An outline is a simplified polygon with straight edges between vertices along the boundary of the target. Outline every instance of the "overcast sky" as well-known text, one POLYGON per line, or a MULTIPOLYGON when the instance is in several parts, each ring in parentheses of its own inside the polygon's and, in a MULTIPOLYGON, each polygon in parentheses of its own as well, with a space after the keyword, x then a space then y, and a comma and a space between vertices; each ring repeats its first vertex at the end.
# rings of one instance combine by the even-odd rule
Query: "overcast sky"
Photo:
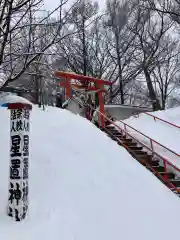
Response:
MULTIPOLYGON (((51 10, 58 6, 58 5, 60 1, 58 0, 44 0, 45 6, 43 7, 47 10, 51 10)), ((99 2, 99 6, 102 7, 103 7, 106 1, 107 0, 96 0, 99 2)), ((75 1, 73 0, 69 0, 69 3, 73 3, 75 1)))

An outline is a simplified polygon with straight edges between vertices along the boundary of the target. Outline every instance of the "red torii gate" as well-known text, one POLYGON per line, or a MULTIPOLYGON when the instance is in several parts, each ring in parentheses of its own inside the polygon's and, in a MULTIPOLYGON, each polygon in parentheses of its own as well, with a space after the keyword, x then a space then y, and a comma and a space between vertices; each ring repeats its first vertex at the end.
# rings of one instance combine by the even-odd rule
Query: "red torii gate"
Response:
POLYGON ((85 91, 85 92, 96 91, 97 91, 98 95, 99 102, 100 108, 100 113, 102 113, 103 114, 99 114, 99 125, 103 127, 104 127, 105 122, 104 117, 104 101, 103 92, 106 92, 104 88, 104 86, 109 86, 112 84, 108 81, 104 80, 86 76, 66 72, 56 71, 55 74, 56 77, 60 78, 64 78, 66 80, 59 83, 60 86, 65 88, 65 90, 66 100, 70 98, 71 96, 71 89, 73 86, 85 91), (71 80, 76 80, 79 82, 77 83, 71 83, 71 80), (84 83, 93 83, 94 86, 87 86, 89 85, 84 83))

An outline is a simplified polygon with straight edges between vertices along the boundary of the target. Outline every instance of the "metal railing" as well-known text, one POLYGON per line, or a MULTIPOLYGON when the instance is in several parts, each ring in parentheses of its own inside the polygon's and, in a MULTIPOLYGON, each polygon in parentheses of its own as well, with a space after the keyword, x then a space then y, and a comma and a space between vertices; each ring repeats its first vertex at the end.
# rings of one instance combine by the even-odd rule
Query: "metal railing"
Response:
MULTIPOLYGON (((165 174, 163 175, 162 176, 159 172, 152 168, 152 166, 143 160, 142 159, 142 163, 144 161, 150 170, 157 176, 166 183, 169 188, 173 191, 180 193, 180 188, 177 188, 174 184, 169 181, 168 176, 168 166, 174 169, 174 171, 178 172, 180 175, 180 169, 173 164, 165 157, 156 152, 153 144, 156 144, 160 146, 166 150, 172 153, 180 159, 180 155, 175 152, 172 150, 161 144, 155 140, 144 134, 138 130, 126 123, 120 120, 117 121, 120 122, 124 125, 124 129, 118 125, 105 115, 103 114, 98 110, 93 108, 91 105, 87 104, 86 103, 86 107, 88 105, 92 110, 97 112, 102 116, 113 126, 120 131, 120 133, 126 137, 128 137, 128 136, 143 147, 144 148, 151 152, 152 156, 155 157, 155 156, 163 162, 162 167, 164 167, 164 170, 165 174), (143 135, 142 136, 150 141, 150 147, 143 143, 143 142, 136 138, 131 134, 127 131, 127 127, 128 127, 139 134, 143 135)), ((125 144, 118 138, 109 131, 110 136, 111 135, 118 140, 121 144, 123 146, 128 150, 129 150, 129 147, 125 144)), ((83 104, 72 97, 74 100, 75 101, 82 106, 84 106, 83 104)), ((107 132, 108 130, 106 126, 105 125, 104 130, 105 128, 107 132)))
MULTIPOLYGON (((179 189, 173 184, 169 181, 168 176, 168 167, 170 167, 180 174, 180 169, 173 164, 166 158, 163 156, 162 156, 155 151, 153 145, 153 143, 155 143, 174 154, 180 159, 180 155, 171 150, 149 137, 139 131, 127 124, 121 121, 119 121, 125 125, 124 129, 119 126, 111 120, 104 116, 111 124, 113 126, 121 132, 122 135, 123 133, 125 137, 129 137, 134 140, 146 149, 151 152, 152 156, 155 157, 155 156, 162 161, 162 165, 164 168, 164 172, 165 174, 163 176, 157 171, 152 168, 152 166, 145 161, 142 160, 154 174, 164 181, 171 190, 176 192, 179 193, 180 193, 180 189, 179 189), (136 138, 131 134, 127 132, 127 126, 129 127, 140 134, 144 137, 150 140, 150 147, 146 145, 136 138)), ((128 146, 122 143, 123 142, 119 140, 124 147, 128 150, 130 150, 128 146)))
POLYGON ((142 113, 149 116, 153 118, 154 118, 155 122, 156 120, 156 119, 165 123, 172 126, 177 128, 180 129, 180 126, 177 125, 172 123, 172 122, 167 121, 163 119, 153 115, 149 113, 145 112, 146 113, 142 113))
MULTIPOLYGON (((156 171, 146 160, 142 159, 139 161, 143 164, 156 176, 164 182, 171 190, 175 192, 180 193, 180 189, 177 188, 174 184, 169 181, 167 168, 166 167, 168 163, 168 160, 164 158, 158 154, 156 153, 157 157, 158 155, 160 159, 163 160, 164 164, 164 170, 165 174, 163 175, 160 174, 160 172, 156 171)), ((131 149, 118 138, 110 131, 106 128, 106 132, 108 132, 113 138, 117 138, 117 140, 127 151, 131 152, 131 149)), ((149 150, 151 150, 137 139, 132 137, 134 140, 144 147, 145 147, 149 150)), ((180 170, 174 166, 174 165, 170 163, 170 164, 176 171, 180 172, 180 170)))

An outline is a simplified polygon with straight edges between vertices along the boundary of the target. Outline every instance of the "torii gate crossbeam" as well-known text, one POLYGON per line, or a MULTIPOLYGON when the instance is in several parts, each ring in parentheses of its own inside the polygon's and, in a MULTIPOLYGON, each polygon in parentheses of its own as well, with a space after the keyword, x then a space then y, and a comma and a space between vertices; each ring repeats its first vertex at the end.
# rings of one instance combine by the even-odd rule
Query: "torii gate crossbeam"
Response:
POLYGON ((104 127, 105 121, 103 114, 104 116, 104 100, 103 93, 105 90, 104 91, 104 86, 110 86, 111 84, 111 82, 104 80, 91 77, 87 76, 80 75, 72 73, 59 71, 56 71, 55 74, 56 77, 65 79, 65 82, 60 82, 59 85, 66 88, 66 97, 67 99, 71 97, 71 80, 77 80, 80 82, 86 82, 93 83, 94 85, 94 86, 89 88, 88 85, 86 88, 85 86, 85 91, 91 91, 91 89, 99 91, 97 92, 98 96, 100 108, 100 113, 103 113, 99 115, 99 125, 103 127, 104 127))

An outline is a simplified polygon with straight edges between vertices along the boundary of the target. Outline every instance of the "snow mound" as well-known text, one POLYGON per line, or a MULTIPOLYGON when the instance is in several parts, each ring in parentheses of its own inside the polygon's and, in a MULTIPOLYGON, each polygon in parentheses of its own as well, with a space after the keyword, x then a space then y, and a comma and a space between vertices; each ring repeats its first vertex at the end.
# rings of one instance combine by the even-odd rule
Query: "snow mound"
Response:
POLYGON ((32 104, 31 102, 26 99, 22 97, 10 94, 6 94, 8 93, 4 94, 0 94, 0 106, 4 104, 11 103, 18 103, 16 102, 21 103, 32 104))
POLYGON ((24 222, 18 223, 12 221, 6 214, 8 189, 9 143, 9 111, 4 108, 0 108, 0 118, 1 132, 0 136, 1 148, 0 189, 1 193, 0 204, 0 239, 5 240, 37 240, 41 239, 46 240, 117 240, 121 239, 128 240, 136 239, 141 240, 178 239, 179 232, 174 230, 179 228, 180 202, 179 198, 168 189, 155 177, 135 160, 121 147, 109 138, 92 124, 86 120, 67 111, 50 107, 43 111, 33 107, 31 122, 30 171, 29 175, 30 179, 29 185, 30 187, 30 204, 28 217, 24 222))

